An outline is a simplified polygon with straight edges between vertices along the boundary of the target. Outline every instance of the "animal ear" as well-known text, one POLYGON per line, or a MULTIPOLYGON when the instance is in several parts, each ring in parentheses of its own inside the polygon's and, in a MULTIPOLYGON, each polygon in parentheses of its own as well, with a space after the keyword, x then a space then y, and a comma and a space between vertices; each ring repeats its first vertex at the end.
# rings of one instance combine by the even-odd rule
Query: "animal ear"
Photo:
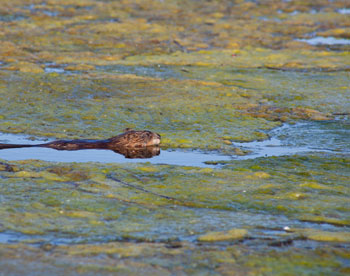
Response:
POLYGON ((134 129, 130 128, 126 128, 125 127, 124 132, 132 131, 134 129))

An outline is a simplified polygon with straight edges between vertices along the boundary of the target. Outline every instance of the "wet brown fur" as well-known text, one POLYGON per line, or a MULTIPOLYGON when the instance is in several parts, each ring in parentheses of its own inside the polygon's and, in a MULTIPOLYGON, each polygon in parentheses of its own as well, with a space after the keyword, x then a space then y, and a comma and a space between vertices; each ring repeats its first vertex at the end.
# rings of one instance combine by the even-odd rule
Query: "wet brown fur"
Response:
POLYGON ((158 134, 147 130, 140 131, 127 128, 123 133, 117 136, 104 140, 59 140, 43 144, 32 145, 24 144, 25 145, 17 144, 0 144, 0 149, 12 148, 31 147, 41 147, 52 148, 58 150, 68 150, 91 149, 109 149, 113 150, 117 152, 125 152, 134 149, 139 149, 154 146, 158 146, 162 137, 158 134))

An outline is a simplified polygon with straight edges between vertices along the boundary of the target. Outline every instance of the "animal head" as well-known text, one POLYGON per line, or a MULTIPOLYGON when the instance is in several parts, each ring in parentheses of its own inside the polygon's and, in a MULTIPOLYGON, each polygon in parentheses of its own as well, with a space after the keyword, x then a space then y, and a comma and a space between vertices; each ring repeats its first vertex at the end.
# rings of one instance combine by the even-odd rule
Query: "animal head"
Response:
POLYGON ((132 148, 138 148, 152 146, 157 146, 159 145, 161 140, 161 136, 157 133, 146 130, 134 130, 130 128, 126 128, 123 133, 117 136, 110 139, 112 143, 113 146, 118 147, 118 146, 132 148))

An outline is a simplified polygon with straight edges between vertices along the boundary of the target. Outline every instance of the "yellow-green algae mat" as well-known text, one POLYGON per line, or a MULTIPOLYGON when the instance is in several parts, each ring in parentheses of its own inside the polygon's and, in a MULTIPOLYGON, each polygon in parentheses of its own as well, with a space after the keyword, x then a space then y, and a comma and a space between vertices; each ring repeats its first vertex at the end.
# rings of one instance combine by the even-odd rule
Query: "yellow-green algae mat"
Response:
POLYGON ((143 165, 61 164, 27 161, 2 164, 1 178, 2 186, 1 226, 4 233, 22 233, 19 242, 1 245, 1 267, 6 271, 19 273, 28 269, 35 263, 38 268, 56 273, 110 273, 115 272, 157 274, 208 272, 223 274, 238 271, 245 273, 277 272, 282 274, 290 269, 321 273, 345 272, 344 261, 349 258, 350 235, 347 231, 349 223, 349 197, 350 158, 319 156, 299 156, 243 161, 228 165, 221 169, 169 166, 143 165))
MULTIPOLYGON (((349 69, 350 65, 349 46, 313 46, 296 39, 316 36, 349 38, 350 17, 338 11, 347 7, 343 1, 162 1, 32 0, 15 0, 3 2, 0 8, 0 94, 1 118, 0 131, 58 138, 105 138, 116 134, 126 127, 147 128, 161 133, 165 147, 211 150, 232 154, 236 152, 230 141, 248 141, 268 138, 267 131, 286 121, 334 119, 334 114, 350 113, 349 69)), ((1 193, 0 236, 10 242, 0 244, 0 272, 10 275, 43 273, 52 275, 169 274, 276 275, 340 275, 349 273, 349 199, 350 157, 340 154, 313 154, 232 162, 216 169, 161 165, 79 164, 50 163, 32 160, 8 163, 5 159, 0 164, 1 193)))

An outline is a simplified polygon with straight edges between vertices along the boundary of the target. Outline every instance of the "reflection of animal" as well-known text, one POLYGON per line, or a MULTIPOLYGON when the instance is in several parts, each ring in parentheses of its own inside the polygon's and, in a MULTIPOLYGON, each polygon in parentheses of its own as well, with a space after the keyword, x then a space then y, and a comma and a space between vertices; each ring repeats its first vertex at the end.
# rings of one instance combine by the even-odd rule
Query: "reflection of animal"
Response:
POLYGON ((158 146, 148 146, 150 147, 136 148, 128 148, 124 147, 118 148, 113 149, 114 152, 124 155, 125 157, 131 159, 136 158, 140 159, 151 158, 160 154, 160 147, 158 146))
MULTIPOLYGON (((128 158, 134 158, 131 156, 137 156, 138 154, 141 156, 147 156, 151 152, 156 153, 150 156, 156 155, 157 150, 140 150, 149 147, 156 146, 160 145, 161 136, 158 134, 147 130, 139 131, 128 128, 121 134, 110 138, 105 140, 59 140, 47 143, 41 144, 32 145, 24 144, 0 144, 0 149, 12 148, 33 147, 43 147, 50 148, 58 150, 69 150, 92 149, 110 149, 115 151, 124 155, 128 158), (144 151, 144 154, 139 154, 144 151)), ((158 150, 159 155, 159 147, 158 150)))

